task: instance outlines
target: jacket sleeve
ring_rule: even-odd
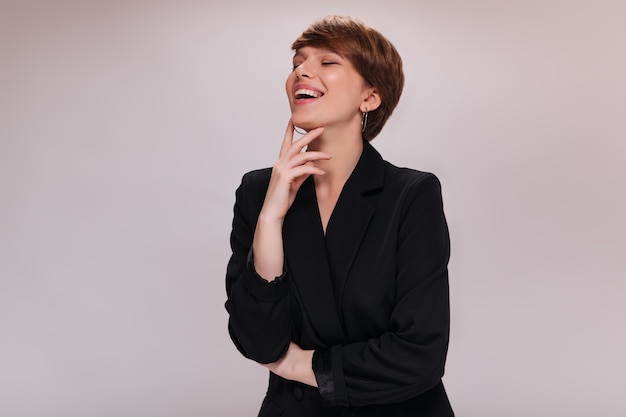
[[[254,267],[252,252],[252,244],[256,223],[267,185],[255,178],[250,174],[246,174],[236,192],[236,199],[230,239],[232,254],[227,266],[226,281],[227,300],[225,306],[229,316],[228,328],[231,338],[240,352],[246,357],[260,363],[272,363],[282,357],[287,350],[290,340],[290,324],[287,295],[288,289],[288,277],[284,274],[272,282],[268,282],[258,275]]]
[[[329,402],[342,405],[357,406],[400,402],[418,396],[439,384],[443,375],[449,339],[449,295],[447,265],[449,258],[449,234],[444,214],[439,181],[433,174],[429,175],[412,185],[404,203],[397,238],[396,269],[395,284],[397,293],[388,326],[388,330],[376,338],[361,342],[333,346],[315,351],[313,361],[313,368],[321,395]]]

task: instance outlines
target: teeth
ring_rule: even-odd
[[[318,98],[322,96],[321,92],[309,89],[299,89],[295,91],[295,97],[298,98]]]

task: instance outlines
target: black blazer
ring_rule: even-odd
[[[454,416],[442,384],[449,334],[449,303],[447,265],[449,257],[449,236],[443,210],[439,180],[432,174],[396,167],[385,161],[368,142],[364,142],[362,155],[339,197],[324,234],[317,205],[313,179],[309,178],[303,183],[284,221],[283,230],[285,273],[270,284],[256,274],[252,260],[251,249],[256,222],[265,197],[271,173],[270,168],[245,174],[237,191],[231,240],[232,256],[228,264],[226,284],[230,334],[239,351],[248,358],[261,363],[275,362],[284,354],[291,339],[303,348],[316,350],[313,362],[318,388],[286,380],[271,373],[268,391],[259,416],[423,416]]]

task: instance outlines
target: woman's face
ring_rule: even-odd
[[[292,120],[295,126],[308,130],[323,126],[328,132],[328,128],[358,127],[361,119],[362,105],[372,90],[349,61],[338,54],[326,49],[314,47],[304,47],[296,51],[293,60],[293,69],[286,81],[286,90],[292,114]]]

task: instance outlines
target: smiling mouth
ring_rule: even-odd
[[[311,99],[318,98],[324,95],[320,92],[315,90],[307,89],[299,89],[295,91],[294,95],[296,99]]]

